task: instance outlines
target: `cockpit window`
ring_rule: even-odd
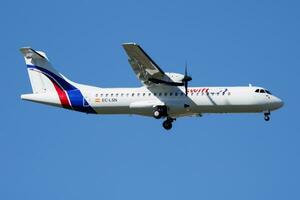
[[[269,90],[260,89],[256,89],[255,92],[258,93],[266,93],[271,95],[271,92],[267,91]]]
[[[271,95],[271,91],[270,93],[267,89],[266,91],[265,89],[266,93]]]

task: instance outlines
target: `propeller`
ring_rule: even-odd
[[[188,76],[187,67],[187,62],[185,65],[185,71],[184,76],[182,80],[183,83],[185,88],[185,94],[187,97],[188,91],[188,82],[192,80],[192,77],[190,76]]]

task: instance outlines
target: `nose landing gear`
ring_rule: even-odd
[[[269,121],[270,119],[270,113],[271,115],[270,111],[266,112],[264,114],[264,119],[265,121]]]

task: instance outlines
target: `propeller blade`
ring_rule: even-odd
[[[184,76],[182,80],[183,83],[185,87],[185,94],[187,97],[188,91],[188,82],[192,80],[192,77],[188,76],[187,65],[187,61],[185,64],[185,69]]]
[[[185,66],[185,70],[184,77],[182,80],[183,82],[190,81],[193,79],[189,76],[188,77],[187,66]]]
[[[185,87],[185,94],[187,97],[188,91],[188,82],[186,81],[184,85]]]

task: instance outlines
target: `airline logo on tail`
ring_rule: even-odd
[[[66,91],[74,89],[77,89],[74,87],[65,81],[65,80],[51,72],[47,70],[37,66],[31,65],[27,65],[28,69],[31,70],[37,71],[41,73],[47,77],[52,83],[59,97],[61,104],[64,108],[71,109],[72,109],[70,100],[69,99]]]
[[[43,79],[48,78],[46,79],[50,80],[59,98],[61,106],[64,108],[89,113],[96,113],[95,110],[91,107],[78,88],[71,84],[59,73],[52,67],[45,54],[46,53],[36,51],[30,48],[22,48],[21,51],[25,58],[31,83],[33,88],[35,88],[36,84],[40,84],[44,82]],[[38,76],[33,72],[43,74],[40,76]],[[41,93],[41,91],[35,91],[36,94]],[[44,92],[48,93],[46,87]]]

